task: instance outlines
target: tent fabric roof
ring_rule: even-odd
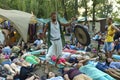
[[[34,16],[32,14],[21,11],[15,10],[8,10],[0,9],[0,17],[4,18],[4,19],[8,20],[12,23],[14,28],[18,31],[25,42],[27,42],[28,28],[30,26],[28,26],[32,16]]]
[[[91,17],[80,17],[79,16],[78,21],[85,21],[86,18],[87,18],[88,21],[93,21],[93,19]],[[96,18],[95,20],[98,21],[106,19],[107,18]]]
[[[47,23],[50,21],[50,18],[46,19],[40,18],[36,19],[39,21],[37,22],[41,22],[46,24]],[[58,20],[62,23],[68,23],[68,21],[64,18],[58,18]]]

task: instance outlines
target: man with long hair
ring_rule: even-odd
[[[65,40],[64,42],[64,37],[62,29],[62,26],[67,26],[71,25],[71,22],[66,24],[62,23],[61,22],[57,20],[57,17],[56,12],[52,12],[54,13],[51,13],[51,18],[50,22],[47,23],[45,27],[43,32],[43,36],[45,36],[46,31],[48,30],[48,53],[46,55],[46,66],[45,73],[48,73],[48,61],[52,59],[50,58],[54,55],[57,56],[58,60],[59,58],[62,54],[62,46],[64,46]]]

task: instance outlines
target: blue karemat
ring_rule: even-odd
[[[2,65],[7,64],[11,65],[9,64],[13,63],[9,60],[5,60],[7,61],[4,61],[1,63]]]

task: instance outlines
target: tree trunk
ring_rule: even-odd
[[[87,1],[86,0],[84,1],[85,5],[85,23],[87,23]]]
[[[92,27],[93,25],[92,29],[94,32],[95,26],[95,8],[96,4],[95,1],[97,0],[93,0],[93,20]]]
[[[74,16],[78,15],[78,0],[75,0],[75,9],[74,7],[75,11]]]
[[[65,0],[62,0],[62,3],[64,11],[64,18],[67,19],[68,19],[66,8],[65,4]]]

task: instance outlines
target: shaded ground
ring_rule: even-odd
[[[45,71],[45,64],[40,65],[42,66],[37,66],[37,67],[34,73],[38,74],[40,77],[46,75],[44,69]],[[62,75],[60,73],[60,69],[59,69],[52,65],[49,65],[49,71],[51,71],[57,74],[58,75]],[[69,36],[65,36],[65,39],[68,43],[69,41]]]
[[[34,73],[39,75],[40,77],[46,75],[44,71],[45,70],[45,66],[44,68],[45,65],[40,65],[42,66],[37,66],[37,67]],[[61,75],[59,69],[54,66],[50,66],[49,71],[51,71],[59,75]]]

